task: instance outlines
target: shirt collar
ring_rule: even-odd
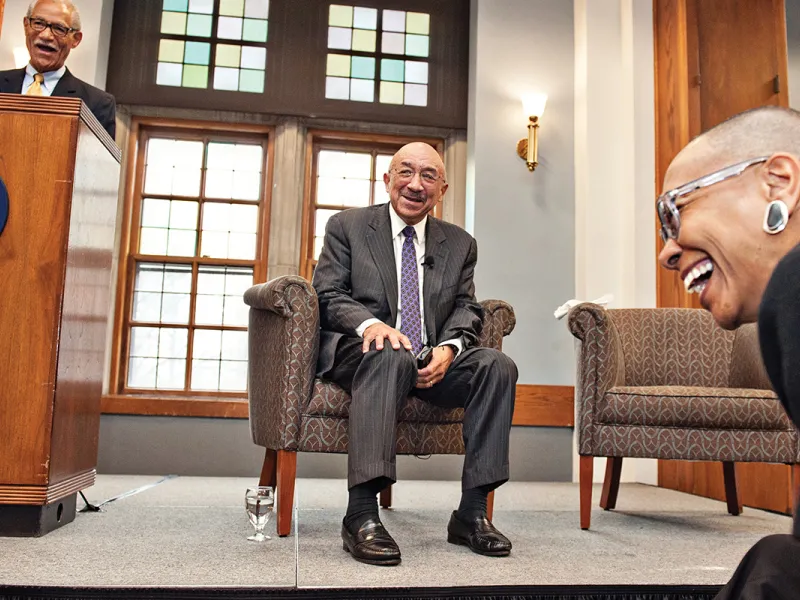
[[[389,202],[389,212],[391,225],[392,237],[393,238],[397,237],[407,225],[396,212],[393,206]],[[417,239],[421,243],[425,243],[425,235],[427,220],[427,214],[420,222],[413,226],[415,230]]]
[[[66,66],[64,64],[60,69],[53,71],[43,73],[44,83],[49,89],[53,83],[59,80],[65,74],[66,70]],[[29,62],[26,67],[26,72],[32,79],[37,72]]]

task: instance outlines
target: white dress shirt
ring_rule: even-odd
[[[66,71],[66,67],[62,66],[59,70],[43,73],[44,82],[41,85],[43,96],[51,96],[56,86]],[[26,67],[21,93],[26,94],[31,85],[34,83],[34,76],[37,72],[29,63]]]
[[[397,320],[394,327],[399,330],[401,326],[401,297],[402,250],[406,239],[403,230],[407,225],[398,215],[391,204],[389,204],[389,212],[397,275],[398,294]],[[422,220],[414,226],[415,234],[413,239],[418,265],[420,314],[422,323],[422,341],[423,345],[427,344],[427,333],[424,326],[424,316],[423,288],[425,267],[421,264],[425,257],[425,242],[427,215]],[[456,338],[440,342],[439,346],[450,345],[454,347],[456,357],[462,351],[463,347],[461,339]],[[370,326],[381,321],[375,317],[362,322],[356,330],[358,336],[363,337],[364,331]]]

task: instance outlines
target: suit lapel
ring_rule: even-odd
[[[420,267],[425,269],[423,285],[423,298],[425,325],[429,345],[439,343],[436,338],[437,326],[435,316],[436,299],[440,295],[442,284],[442,274],[446,272],[449,253],[449,248],[445,242],[447,238],[436,219],[429,217],[427,222],[426,241],[426,257],[433,257],[434,261],[431,267]]]
[[[22,69],[17,69],[10,71],[0,79],[0,93],[21,94],[25,73],[25,68]]]
[[[53,96],[66,97],[70,97],[76,95],[78,92],[79,81],[71,73],[67,68],[65,73],[59,80],[51,95]]]
[[[391,313],[391,324],[396,323],[397,317],[398,294],[396,265],[392,240],[388,208],[388,203],[383,209],[379,211],[370,223],[367,235],[367,243],[380,274]]]

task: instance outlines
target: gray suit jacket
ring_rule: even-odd
[[[337,344],[342,337],[355,337],[357,327],[366,320],[374,317],[394,327],[397,319],[398,291],[396,265],[392,241],[388,203],[365,208],[345,210],[331,217],[327,225],[323,248],[313,276],[313,284],[319,299],[321,333],[317,373],[324,374],[333,367]],[[428,342],[431,346],[448,339],[461,338],[465,350],[477,344],[482,326],[483,310],[475,298],[473,276],[477,258],[477,244],[473,237],[457,226],[429,217],[426,226],[426,257],[433,257],[433,265],[425,267],[423,290],[425,328]]]

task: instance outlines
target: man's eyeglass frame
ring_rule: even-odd
[[[657,198],[656,205],[657,212],[661,225],[660,233],[662,241],[666,243],[668,239],[677,239],[680,231],[680,216],[677,201],[681,198],[699,190],[741,175],[749,167],[768,161],[769,155],[750,159],[728,166],[687,183],[666,192]]]
[[[27,24],[35,31],[42,32],[49,27],[54,36],[61,38],[67,37],[71,33],[78,31],[78,29],[68,27],[58,23],[52,23],[37,17],[25,17]]]

